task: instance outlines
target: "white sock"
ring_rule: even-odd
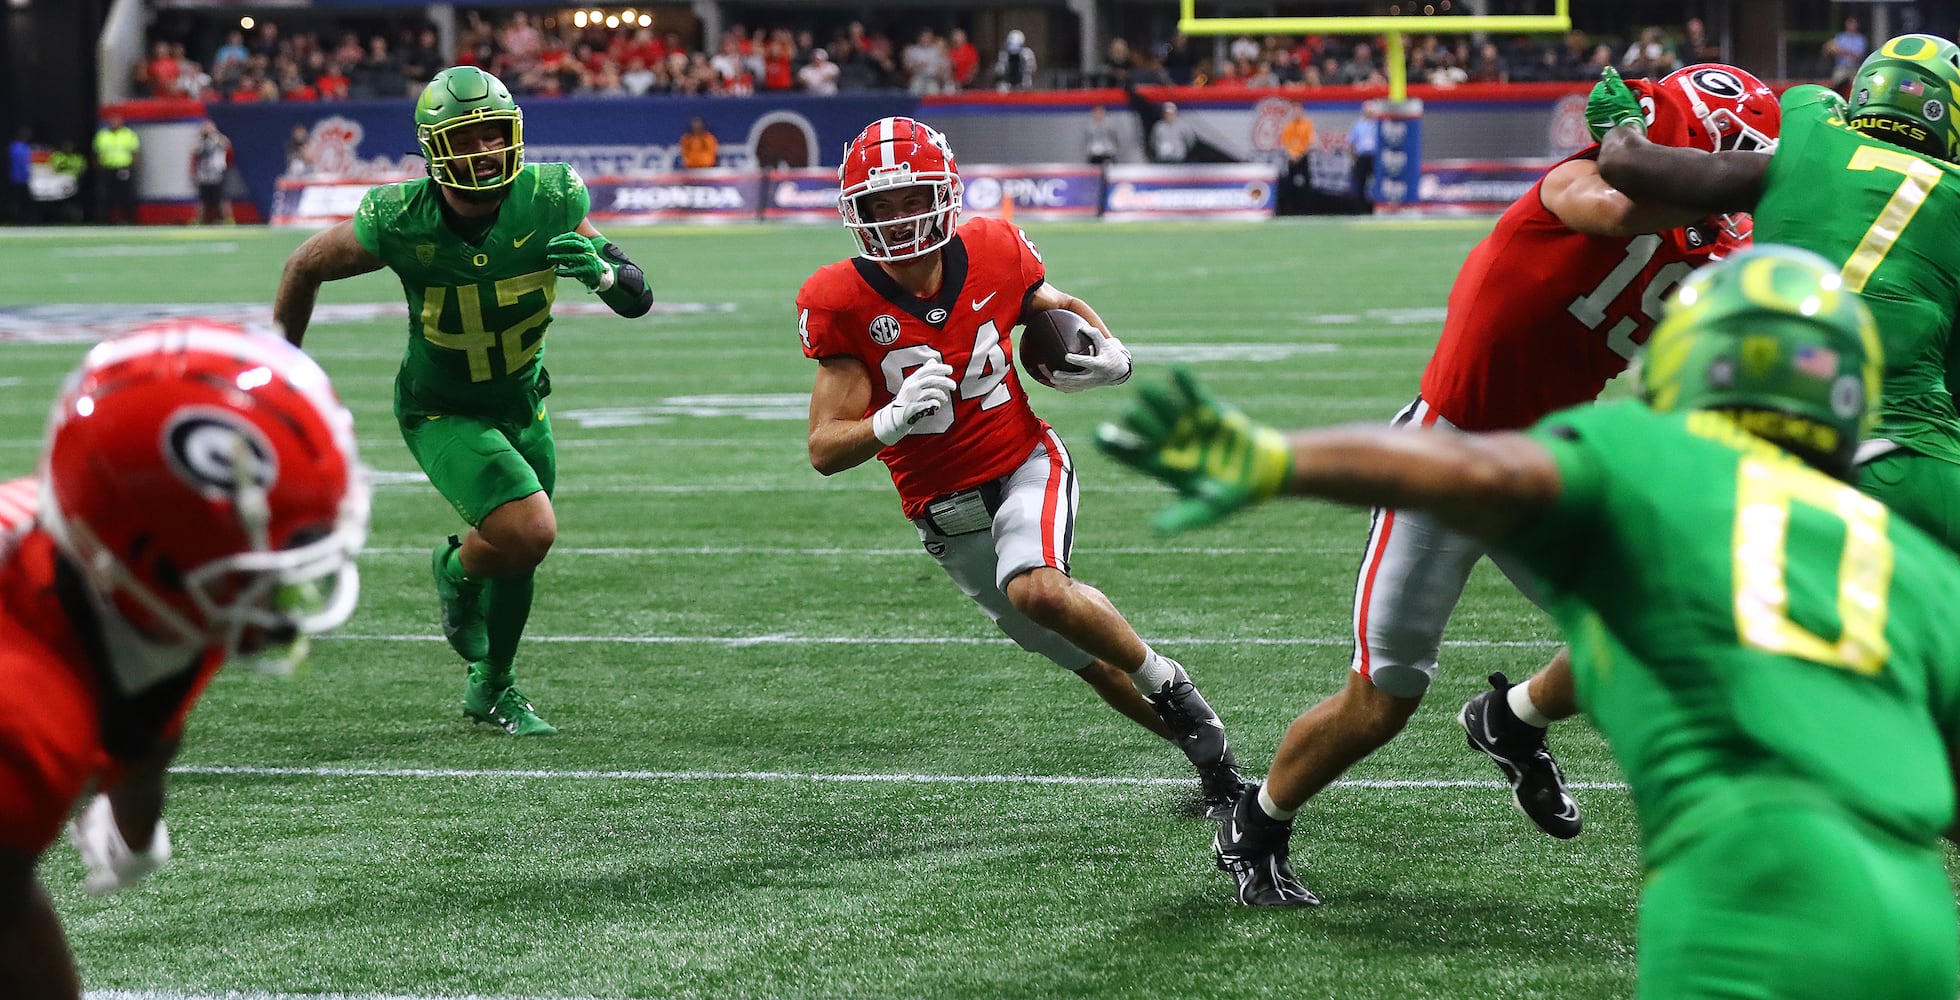
[[[1257,804],[1266,815],[1277,821],[1283,822],[1288,821],[1297,813],[1297,809],[1286,809],[1278,806],[1272,798],[1266,785],[1261,783],[1257,799]]]
[[[1520,721],[1537,728],[1546,728],[1554,721],[1547,716],[1531,701],[1527,683],[1520,683],[1511,687],[1507,693],[1507,702],[1512,712]]]
[[[1146,646],[1146,656],[1141,666],[1128,674],[1131,683],[1139,693],[1146,695],[1152,694],[1162,688],[1164,684],[1173,680],[1176,672],[1175,663]]]

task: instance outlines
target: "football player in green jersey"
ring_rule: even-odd
[[[1852,83],[1850,104],[1821,86],[1797,86],[1784,94],[1781,136],[1774,153],[1691,153],[1645,140],[1643,115],[1631,91],[1612,69],[1607,70],[1588,101],[1588,119],[1602,143],[1599,165],[1603,178],[1627,195],[1702,211],[1753,211],[1755,239],[1808,249],[1839,265],[1844,286],[1862,297],[1877,321],[1886,361],[1880,423],[1858,451],[1856,485],[1955,551],[1960,551],[1960,420],[1947,384],[1950,367],[1960,361],[1948,348],[1960,313],[1960,127],[1960,45],[1933,36],[1914,34],[1893,38],[1866,59]],[[1517,755],[1542,749],[1542,726],[1576,713],[1568,667],[1557,663],[1504,694],[1488,693],[1473,698],[1461,711],[1472,744],[1506,769]]]
[[[468,664],[464,714],[519,736],[554,733],[514,685],[513,658],[532,603],[534,572],[555,540],[555,447],[543,399],[551,391],[542,353],[559,277],[575,278],[622,317],[641,317],[652,305],[644,272],[588,220],[589,196],[569,164],[523,162],[523,115],[504,84],[477,67],[461,66],[438,72],[417,101],[414,124],[430,177],[373,188],[363,197],[355,217],[309,238],[286,261],[273,312],[289,341],[301,344],[321,283],[390,267],[399,277],[410,308],[408,344],[395,386],[395,410],[404,440],[430,480],[472,529],[435,547],[432,563],[443,628],[450,645]]]
[[[1103,425],[1098,442],[1120,460],[1175,486],[1184,497],[1167,516],[1172,527],[1204,523],[1281,492],[1355,504],[1432,510],[1461,529],[1509,547],[1542,582],[1572,651],[1579,698],[1615,751],[1639,815],[1645,881],[1639,916],[1639,997],[1951,998],[1960,984],[1959,927],[1938,841],[1955,820],[1952,752],[1960,746],[1960,634],[1946,625],[1960,596],[1960,562],[1943,545],[1845,482],[1880,388],[1880,350],[1872,316],[1827,260],[1791,247],[1760,246],[1688,277],[1646,349],[1639,399],[1560,411],[1524,433],[1467,434],[1363,427],[1282,435],[1211,399],[1185,374],[1174,391],[1148,386],[1121,425]],[[1221,865],[1244,881],[1294,881],[1286,851],[1290,823],[1263,786],[1244,797],[1213,843]],[[1288,761],[1277,759],[1267,782],[1289,781]]]

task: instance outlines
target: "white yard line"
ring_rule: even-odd
[[[899,557],[926,556],[923,546],[855,548],[831,547],[758,546],[703,546],[632,547],[553,547],[552,557],[575,556],[625,557],[669,556],[736,556],[759,555],[796,556]],[[1346,554],[1360,558],[1361,547],[1314,549],[1291,547],[1217,547],[1131,546],[1078,548],[1075,555],[1226,556],[1263,555],[1323,555]],[[416,546],[369,546],[362,550],[362,556],[411,556],[426,558],[430,553],[430,545]]]
[[[580,997],[495,995],[448,995],[373,993],[289,993],[248,990],[227,991],[130,990],[109,989],[86,991],[84,1000],[598,1000],[598,998]]]
[[[392,778],[431,780],[540,780],[656,782],[741,781],[834,784],[976,784],[1094,786],[1184,786],[1192,780],[1188,777],[1121,777],[1061,775],[978,775],[899,773],[821,773],[757,771],[567,770],[523,769],[280,767],[268,766],[184,765],[171,768],[175,774],[250,777],[296,777],[338,779]],[[1376,790],[1500,789],[1508,786],[1495,780],[1345,779],[1335,782],[1335,787]],[[1622,790],[1626,785],[1618,782],[1572,782],[1571,789]]]
[[[736,648],[765,645],[1011,645],[1012,640],[1002,637],[966,636],[817,636],[785,633],[740,636],[614,635],[524,635],[524,642],[555,644],[685,645],[692,644],[720,645]],[[1353,643],[1348,637],[1146,637],[1151,644],[1168,647],[1201,645],[1348,647]],[[444,637],[434,634],[389,633],[336,633],[321,637],[328,641],[367,642],[442,642]],[[1476,648],[1554,648],[1562,644],[1556,639],[1532,639],[1524,640],[1448,640],[1450,646]]]

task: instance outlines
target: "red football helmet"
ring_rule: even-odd
[[[356,461],[352,419],[316,362],[282,340],[223,324],[188,319],[152,325],[97,345],[71,375],[52,412],[40,470],[40,521],[109,607],[152,641],[222,647],[228,654],[333,628],[350,617],[359,589],[354,557],[366,538],[370,490]]]
[[[1651,98],[1649,138],[1656,143],[1694,148],[1709,152],[1737,150],[1772,151],[1780,131],[1780,104],[1774,92],[1753,75],[1736,67],[1709,63],[1681,68],[1645,88]]]
[[[887,117],[869,126],[848,145],[839,172],[839,211],[866,259],[893,262],[913,259],[939,249],[952,239],[962,204],[962,186],[951,147],[942,134],[923,123],[907,117]],[[873,220],[867,200],[870,194],[918,186],[930,187],[933,198],[930,209],[922,213],[890,220]]]

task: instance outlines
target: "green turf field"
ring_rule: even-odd
[[[1581,723],[1555,735],[1589,818],[1582,839],[1554,843],[1512,810],[1489,765],[1464,747],[1453,713],[1493,669],[1528,674],[1553,650],[1553,629],[1492,570],[1480,568],[1453,622],[1442,679],[1407,733],[1300,814],[1294,863],[1325,906],[1286,913],[1240,909],[1209,855],[1210,824],[1183,814],[1196,789],[1181,755],[1101,706],[1083,683],[1004,642],[923,553],[877,463],[825,480],[807,466],[804,417],[814,367],[799,354],[790,299],[806,274],[848,250],[837,229],[635,229],[612,234],[649,272],[668,312],[639,322],[581,314],[554,323],[547,351],[560,452],[559,545],[544,566],[519,679],[559,736],[521,743],[460,717],[463,670],[439,638],[427,551],[459,525],[398,440],[389,400],[406,321],[396,316],[316,323],[307,340],[353,409],[378,486],[360,612],[298,679],[224,675],[196,712],[170,809],[178,860],[140,888],[101,902],[80,894],[80,865],[64,844],[44,864],[89,986],[140,1000],[250,992],[420,997],[1603,997],[1630,991],[1637,870],[1631,810],[1601,741]],[[1142,378],[1179,359],[1257,416],[1286,425],[1386,420],[1412,397],[1455,269],[1487,221],[1177,226],[1030,225],[1058,286],[1093,303],[1135,351]],[[1350,595],[1366,521],[1360,512],[1284,503],[1176,540],[1154,538],[1146,521],[1166,497],[1093,451],[1090,428],[1126,403],[1127,388],[1064,396],[1028,381],[1036,409],[1071,442],[1084,490],[1074,569],[1109,594],[1145,637],[1189,666],[1256,773],[1295,714],[1344,682]],[[31,473],[46,406],[82,343],[31,343],[35,305],[270,303],[282,260],[304,233],[230,230],[0,236],[0,477]],[[322,305],[401,304],[387,272],[328,286]],[[122,311],[69,309],[75,320],[98,321]],[[595,301],[561,282],[560,303]]]

